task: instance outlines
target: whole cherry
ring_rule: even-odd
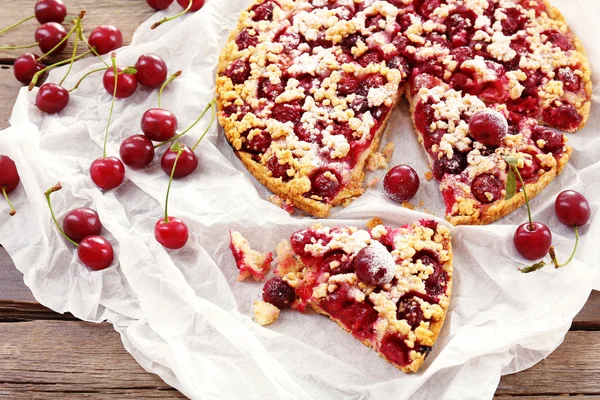
[[[40,57],[32,53],[23,53],[15,59],[14,64],[14,70],[13,70],[15,78],[24,85],[28,85],[32,80],[34,75],[38,72],[45,68],[45,65],[38,61]]]
[[[118,81],[116,95],[117,98],[127,98],[133,95],[137,88],[138,81],[135,73],[129,73],[128,69],[120,67],[117,68],[118,74],[117,73]],[[108,68],[104,74],[103,79],[103,84],[106,91],[112,96],[115,91],[115,77],[113,68]]]
[[[53,83],[46,83],[40,87],[36,96],[35,104],[39,110],[45,113],[50,114],[58,113],[66,107],[70,98],[69,92],[64,88]]]
[[[144,54],[138,58],[135,67],[137,71],[136,75],[139,83],[145,86],[154,87],[160,87],[167,78],[167,66],[163,59],[153,54]]]
[[[174,0],[146,0],[149,6],[157,10],[163,10],[167,8],[172,4]]]
[[[123,43],[123,37],[121,31],[113,25],[102,25],[95,28],[90,35],[88,41],[89,45],[95,49],[100,55],[104,55],[121,47]]]
[[[294,289],[285,281],[280,277],[275,277],[268,280],[264,285],[262,293],[263,300],[281,309],[284,308],[290,307],[295,300],[296,295]]]
[[[49,22],[39,26],[35,32],[35,39],[40,49],[43,53],[47,53],[56,47],[56,52],[60,52],[66,47],[67,41],[63,41],[67,36],[67,32],[61,24],[54,22]]]
[[[136,169],[140,169],[143,168],[151,163],[154,157],[155,151],[151,140],[147,137],[143,135],[134,135],[124,140],[120,148],[120,156],[123,163],[129,167]]]
[[[516,231],[514,237],[514,244],[520,255],[529,260],[539,260],[547,255],[552,244],[552,235],[548,227],[542,223],[534,222],[532,223],[528,222],[519,226]]]
[[[114,251],[112,246],[104,237],[95,235],[84,237],[79,244],[68,236],[58,223],[50,199],[51,194],[56,192],[62,189],[62,185],[59,183],[45,191],[46,200],[53,220],[56,227],[61,234],[66,239],[72,244],[77,247],[78,256],[81,262],[93,271],[98,271],[106,269],[113,263],[114,257]]]
[[[125,168],[121,160],[115,157],[102,157],[104,158],[99,158],[93,161],[90,168],[90,175],[93,182],[100,188],[104,190],[111,190],[121,185],[124,179],[125,173]]]
[[[175,135],[178,124],[178,120],[171,112],[161,108],[161,100],[163,91],[168,84],[181,75],[181,71],[177,71],[166,81],[162,85],[158,95],[158,108],[153,108],[146,111],[143,115],[141,121],[141,130],[150,140],[164,142],[172,139]]]
[[[170,149],[177,153],[170,175],[166,196],[164,217],[158,220],[154,229],[154,234],[157,241],[166,248],[174,250],[180,249],[187,243],[189,236],[188,228],[184,221],[178,218],[174,217],[168,215],[168,209],[169,197],[172,183],[179,159],[179,156],[184,152],[182,147],[178,142]]]
[[[35,5],[35,17],[40,24],[51,22],[62,23],[67,15],[67,9],[64,3],[60,0],[38,0]]]
[[[392,282],[396,269],[396,265],[392,256],[384,246],[378,242],[374,241],[371,246],[363,247],[355,256],[353,260],[354,269],[359,280],[370,285],[381,285]]]
[[[16,166],[13,160],[7,156],[3,155],[0,155],[0,188],[4,197],[8,204],[10,208],[10,214],[11,216],[16,214],[16,211],[9,198],[8,194],[16,189],[20,182],[20,177],[17,170]]]
[[[98,214],[95,210],[88,208],[78,208],[69,212],[63,220],[63,229],[66,235],[72,240],[79,243],[85,238],[91,236],[97,236],[101,234],[102,226]]]
[[[471,119],[469,123],[469,131],[472,137],[477,141],[487,146],[500,146],[508,132],[508,123],[505,117],[497,111],[490,109],[486,109],[475,114]]]
[[[391,199],[398,203],[401,203],[409,200],[415,196],[419,188],[420,183],[419,176],[413,168],[407,165],[398,165],[389,170],[384,179],[384,191]]]
[[[567,190],[560,193],[557,197],[555,203],[555,211],[557,216],[561,223],[571,226],[580,226],[584,225],[589,221],[591,214],[590,206],[588,201],[581,193],[571,190]]]

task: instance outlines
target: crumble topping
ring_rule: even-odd
[[[239,270],[238,281],[242,281],[251,277],[255,280],[263,280],[270,269],[271,263],[273,260],[273,252],[261,253],[255,250],[251,249],[248,240],[242,236],[238,231],[230,231],[230,250],[231,250]]]
[[[278,319],[280,314],[280,310],[275,306],[262,300],[258,300],[254,302],[254,318],[255,322],[262,326],[266,326],[272,324]]]

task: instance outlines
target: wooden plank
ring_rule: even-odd
[[[23,276],[17,269],[4,248],[0,248],[0,303],[5,302],[11,302],[27,304],[36,302],[30,290],[25,285],[23,282]]]
[[[14,77],[12,66],[0,65],[0,92],[3,96],[0,96],[0,130],[7,128],[9,125],[8,120],[12,112],[13,106],[19,91],[22,86]]]
[[[155,398],[160,394],[164,394],[170,398],[181,397],[157,376],[146,372],[136,362],[123,348],[119,335],[107,324],[94,324],[82,322],[50,321],[34,321],[23,323],[12,323],[0,324],[0,336],[2,340],[0,347],[0,397],[5,396],[10,397],[11,393],[53,393],[57,394],[74,393],[103,394],[107,392],[118,398],[120,394],[152,391]]]
[[[91,400],[103,400],[107,399],[111,400],[134,399],[183,399],[187,398],[174,389],[169,390],[161,389],[122,389],[118,390],[110,389],[94,392],[86,391],[85,387],[76,391],[60,392],[54,392],[42,391],[34,385],[6,385],[0,384],[0,399],[22,399],[45,400],[62,400],[66,399]]]
[[[120,29],[124,38],[124,44],[129,44],[134,32],[140,24],[155,12],[144,0],[102,0],[102,6],[98,6],[98,0],[74,0],[66,2],[69,15],[76,15],[82,10],[87,10],[83,25],[86,38],[97,25],[110,24]],[[22,45],[35,43],[34,34],[39,24],[36,19],[32,19],[15,29],[1,36],[0,40],[1,46]],[[0,15],[0,29],[7,27],[24,18],[33,14],[33,6],[35,2],[31,1],[16,1],[4,6]],[[0,63],[12,63],[17,56],[26,51],[32,51],[37,54],[41,54],[38,47],[32,49],[0,50]],[[55,57],[49,57],[50,61],[69,58],[72,53],[73,40],[71,38],[67,47]],[[69,30],[71,26],[65,25],[65,30]]]

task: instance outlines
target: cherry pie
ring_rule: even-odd
[[[568,161],[570,152],[562,135],[537,124],[573,132],[584,126],[590,113],[591,72],[581,44],[568,27],[559,11],[542,0],[257,0],[244,14],[220,57],[217,81],[219,118],[228,140],[248,170],[274,193],[314,216],[325,217],[333,206],[347,202],[363,193],[364,166],[370,154],[375,152],[391,110],[405,93],[411,104],[413,120],[441,186],[449,219],[454,223],[490,223],[523,204],[522,193],[506,203],[504,199],[507,168],[501,157],[514,154],[523,161],[522,172],[528,174],[532,196],[546,186]],[[485,130],[490,123],[501,125],[491,139]],[[476,112],[485,112],[473,121]]]
[[[443,324],[451,296],[453,268],[450,231],[447,227],[430,220],[425,220],[395,229],[382,225],[378,225],[369,230],[361,230],[354,227],[331,228],[318,225],[295,233],[291,237],[290,242],[284,241],[277,246],[278,260],[276,273],[283,278],[283,282],[295,290],[296,299],[292,306],[301,311],[308,305],[319,313],[327,315],[364,344],[374,349],[384,358],[405,372],[417,371],[434,344]]]

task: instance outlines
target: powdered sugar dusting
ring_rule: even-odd
[[[394,277],[396,269],[396,264],[393,257],[384,245],[377,241],[373,241],[363,256],[369,260],[369,265],[370,273],[378,278],[381,276],[381,278],[377,280],[382,284],[391,282]]]

